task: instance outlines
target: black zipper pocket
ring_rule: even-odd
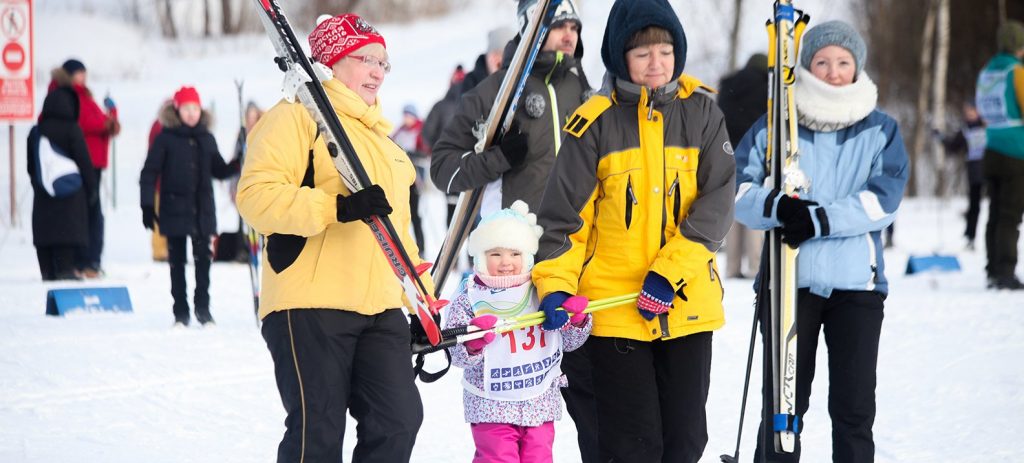
[[[638,201],[634,193],[631,182],[631,176],[627,178],[626,198],[625,213],[625,223],[627,230],[630,228],[632,219],[632,211],[634,205],[638,205]]]
[[[717,281],[719,286],[722,293],[722,300],[724,300],[724,287],[721,281],[720,276],[715,268],[713,259],[708,261],[709,271],[709,276],[711,281],[713,282]]]
[[[679,179],[677,174],[674,180],[669,189],[668,195],[673,198],[673,219],[676,224],[678,224],[680,219],[680,215],[681,201],[680,194],[678,194]]]

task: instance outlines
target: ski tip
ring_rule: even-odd
[[[431,345],[436,346],[441,342],[442,338],[441,331],[431,314],[426,313],[422,306],[418,306],[416,310],[418,321],[422,327]]]
[[[442,299],[436,299],[430,303],[429,307],[431,314],[438,314],[444,307],[448,305],[450,301]]]
[[[416,274],[421,276],[426,272],[430,270],[433,266],[433,264],[429,262],[423,262],[415,267],[415,270]]]

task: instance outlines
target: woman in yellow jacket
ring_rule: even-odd
[[[408,235],[410,216],[408,195],[416,174],[406,154],[387,137],[393,127],[383,118],[377,93],[390,67],[383,37],[371,26],[353,13],[329,18],[324,16],[309,37],[313,59],[332,69],[334,78],[324,83],[328,97],[370,178],[376,184],[353,194],[343,184],[312,118],[301,104],[281,101],[264,115],[249,135],[249,149],[238,187],[237,204],[244,219],[267,238],[260,305],[262,332],[275,364],[275,375],[286,413],[286,431],[278,449],[278,462],[338,462],[340,458],[347,410],[360,423],[353,461],[407,462],[422,418],[422,404],[415,384],[409,355],[410,333],[403,307],[403,293],[368,226],[360,220],[374,215],[389,215],[415,265],[419,264],[414,240]]]
[[[552,310],[574,293],[594,300],[639,291],[638,304],[595,312],[592,335],[585,346],[591,359],[602,461],[625,462],[698,462],[707,440],[705,406],[709,386],[712,331],[724,325],[721,284],[714,256],[732,223],[735,164],[721,112],[709,97],[697,91],[701,82],[682,73],[687,43],[678,17],[665,0],[618,0],[611,9],[601,54],[608,71],[603,91],[579,108],[562,129],[567,133],[541,203],[539,221],[545,231],[532,275],[548,319],[545,328],[558,329],[565,312]]]

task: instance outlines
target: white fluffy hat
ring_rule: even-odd
[[[524,270],[531,268],[538,248],[539,239],[543,233],[543,229],[537,223],[537,218],[535,214],[529,212],[529,206],[524,202],[518,199],[510,207],[494,213],[482,219],[477,227],[470,235],[467,241],[467,250],[477,264],[484,262],[483,257],[486,251],[497,248],[513,249],[522,252],[524,256]]]

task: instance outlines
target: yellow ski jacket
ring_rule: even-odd
[[[618,79],[610,96],[596,95],[577,110],[562,129],[567,133],[537,214],[544,231],[532,276],[541,297],[559,290],[598,299],[639,291],[648,270],[658,273],[673,285],[677,293],[671,310],[649,322],[642,318],[634,304],[595,312],[592,335],[640,340],[670,339],[723,327],[722,288],[714,257],[733,220],[735,161],[721,112],[708,96],[695,92],[703,84],[684,74],[679,80],[653,91]]]
[[[301,104],[281,101],[263,115],[248,137],[248,150],[238,186],[237,205],[242,217],[261,234],[267,235],[262,259],[263,269],[259,314],[262,318],[275,311],[302,308],[322,308],[347,310],[369,315],[404,306],[403,291],[367,224],[361,222],[341,223],[337,221],[336,194],[349,195],[311,116]],[[409,233],[409,192],[415,178],[415,171],[404,151],[387,137],[393,127],[382,115],[379,101],[371,106],[335,78],[323,85],[358,156],[372,182],[382,187],[393,209],[390,218],[414,264],[421,263],[417,246]],[[426,273],[425,282],[431,292],[434,286]]]

